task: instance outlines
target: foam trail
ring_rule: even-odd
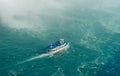
[[[28,59],[20,62],[18,63],[17,64],[17,65],[25,63],[39,58],[43,58],[49,56],[51,56],[51,54],[42,54],[37,56],[36,56]]]

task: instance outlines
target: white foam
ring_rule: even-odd
[[[53,56],[51,54],[45,53],[47,54],[43,54],[30,58],[25,60],[17,63],[17,65],[25,63],[30,61],[34,61],[32,60],[43,58],[49,56]]]

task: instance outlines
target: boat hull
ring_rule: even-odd
[[[51,54],[55,54],[61,51],[65,50],[69,48],[69,44],[68,44],[63,47],[59,49],[51,51],[52,52],[48,52]]]

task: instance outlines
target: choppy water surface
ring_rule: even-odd
[[[0,72],[0,76],[120,76],[120,24],[119,19],[120,21],[119,6],[119,1],[115,0],[105,1],[100,0],[96,1],[95,0],[91,2],[87,0],[83,1],[84,0],[76,1],[78,0],[72,1],[62,1],[52,0],[52,2],[40,0],[41,1],[36,2],[32,1],[27,4],[25,4],[29,1],[20,1],[20,4],[23,3],[23,6],[17,5],[13,6],[9,5],[7,5],[12,7],[0,8],[2,10],[0,18]],[[50,44],[58,40],[59,38],[63,38],[69,42],[70,43],[70,47],[68,50],[64,51],[52,56],[46,53],[45,52],[45,48]],[[14,12],[12,13],[2,13],[8,11],[8,8],[11,8],[11,12]],[[0,2],[3,2],[4,7],[7,3],[3,1]],[[22,8],[26,6],[26,7],[27,12]],[[20,6],[15,9],[12,9],[16,7],[14,6]],[[19,7],[23,9],[18,11]],[[13,0],[12,3],[17,2]],[[43,5],[47,3],[47,6]],[[34,8],[31,6],[35,6]]]

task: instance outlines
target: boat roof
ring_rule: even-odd
[[[48,47],[47,49],[52,49],[58,46],[60,46],[65,43],[67,42],[65,42],[61,44],[60,41],[56,41],[58,42],[53,43],[49,46]]]

